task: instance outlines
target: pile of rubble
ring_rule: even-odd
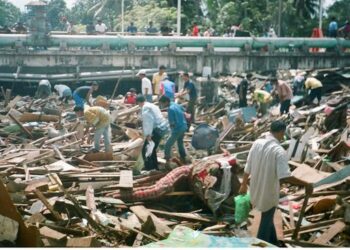
[[[176,158],[172,161],[177,167],[170,171],[163,170],[147,172],[142,170],[141,150],[143,143],[137,106],[128,106],[121,100],[108,100],[112,118],[112,153],[89,153],[90,145],[83,136],[84,124],[76,118],[71,105],[61,104],[55,96],[47,100],[34,100],[29,97],[16,97],[10,101],[10,93],[2,93],[5,97],[0,118],[0,195],[2,202],[0,208],[0,244],[4,246],[59,246],[82,247],[115,246],[173,246],[180,234],[192,235],[190,229],[201,231],[201,237],[213,237],[220,236],[224,239],[235,239],[235,244],[242,246],[268,246],[268,244],[255,238],[259,221],[259,212],[252,210],[248,221],[238,225],[234,222],[234,198],[238,193],[240,180],[249,150],[254,141],[269,130],[270,123],[277,118],[289,123],[286,141],[282,144],[287,150],[293,175],[314,184],[314,193],[307,198],[303,189],[297,186],[283,185],[283,193],[275,218],[275,223],[279,238],[286,246],[350,246],[350,202],[349,129],[347,107],[350,96],[350,88],[340,84],[341,91],[329,92],[319,107],[293,106],[289,115],[278,117],[277,107],[271,107],[269,115],[259,118],[253,108],[242,112],[235,112],[236,97],[232,88],[240,78],[223,78],[221,89],[221,100],[214,106],[198,105],[198,123],[206,122],[219,131],[216,148],[211,151],[194,149],[191,144],[193,129],[185,136],[186,148],[192,158],[192,164],[181,167]],[[258,74],[252,82],[257,85],[264,81]],[[161,165],[165,163],[161,149],[158,155]]]

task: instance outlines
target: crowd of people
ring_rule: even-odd
[[[170,167],[171,155],[173,145],[177,143],[180,158],[182,163],[187,163],[186,152],[183,141],[185,133],[195,121],[195,109],[197,98],[197,91],[195,85],[190,79],[189,73],[183,73],[182,78],[184,82],[184,87],[177,94],[175,84],[167,74],[165,66],[160,66],[159,71],[153,74],[152,81],[148,78],[146,70],[140,70],[137,74],[140,80],[141,93],[138,94],[135,88],[131,88],[126,94],[123,102],[127,105],[138,105],[141,109],[141,115],[144,140],[144,145],[142,151],[144,166],[146,170],[158,169],[157,150],[160,142],[165,135],[170,134],[165,144],[164,153],[164,157],[166,160],[166,167]],[[53,89],[57,92],[60,101],[67,104],[70,100],[74,101],[74,110],[77,116],[84,119],[86,123],[85,135],[93,131],[94,133],[94,144],[93,151],[97,153],[100,149],[100,141],[103,136],[104,142],[104,148],[106,152],[111,151],[111,142],[110,127],[111,119],[109,109],[106,100],[102,102],[98,101],[104,98],[99,96],[92,102],[92,97],[99,91],[99,84],[95,82],[88,86],[82,86],[77,88],[73,91],[67,85],[61,84],[56,84]],[[44,79],[39,82],[37,90],[35,94],[35,98],[42,99],[49,98],[52,94],[52,86],[48,80]],[[175,98],[183,97],[188,94],[188,102],[186,110],[182,105],[175,102]],[[163,117],[162,111],[168,111],[168,121]],[[159,105],[153,103],[156,99]]]

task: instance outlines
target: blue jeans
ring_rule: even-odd
[[[80,107],[84,107],[85,99],[81,98],[75,91],[73,94],[73,98],[75,102],[75,106]]]
[[[152,95],[145,95],[145,97],[146,101],[152,103],[153,102],[152,97]]]
[[[278,241],[275,228],[273,218],[274,220],[274,215],[276,207],[274,207],[269,210],[265,212],[263,212],[262,211],[260,224],[257,236],[260,239],[270,243],[274,245],[278,245]]]
[[[164,154],[165,152],[165,159],[168,160],[171,158],[171,150],[173,145],[177,142],[179,155],[183,160],[186,156],[186,153],[183,140],[184,139],[185,131],[173,132],[172,130],[171,135],[168,139],[165,145]]]
[[[111,148],[110,143],[110,125],[108,125],[108,126],[96,129],[94,133],[94,149],[98,151],[100,150],[100,140],[103,134],[104,140],[105,152],[111,151],[110,150]]]

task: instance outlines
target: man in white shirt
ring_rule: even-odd
[[[51,85],[49,81],[46,79],[42,79],[44,80],[40,80],[35,96],[35,98],[42,99],[48,98],[51,94]]]
[[[152,86],[151,82],[146,76],[146,71],[144,70],[140,70],[137,75],[141,80],[141,85],[142,93],[145,97],[148,103],[149,102],[153,102],[152,97],[153,93],[152,90]]]
[[[138,104],[141,109],[141,114],[143,133],[145,139],[144,144],[142,150],[142,155],[144,162],[144,166],[146,170],[158,169],[157,148],[163,136],[168,132],[169,128],[168,123],[163,116],[158,106],[157,106],[152,103],[146,102],[144,95],[138,95],[136,99],[136,103]],[[150,155],[147,156],[147,148],[150,143],[154,143],[154,146]]]
[[[307,183],[295,177],[291,176],[288,164],[288,160],[286,152],[282,147],[279,142],[283,140],[286,127],[285,123],[281,121],[275,121],[271,124],[270,133],[266,137],[256,140],[252,146],[249,153],[245,169],[243,179],[239,193],[243,194],[247,193],[249,175],[250,177],[250,189],[251,203],[258,211],[262,212],[257,238],[278,246],[278,242],[273,221],[275,210],[279,203],[280,183],[283,182],[287,182],[296,185],[305,186],[308,194],[312,193],[313,188],[312,184]]]
[[[72,93],[71,89],[67,86],[63,84],[58,84],[54,86],[54,88],[57,92],[60,100],[66,102],[64,103],[68,103],[68,99],[69,101],[72,97]]]
[[[98,19],[97,22],[98,22],[95,26],[95,30],[97,34],[105,34],[107,30],[107,26],[103,23],[102,24],[102,20],[100,19]]]

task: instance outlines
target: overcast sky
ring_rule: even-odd
[[[32,0],[7,0],[12,3],[18,7],[22,10],[24,10],[25,7],[24,6]],[[70,8],[73,6],[76,0],[65,0],[67,4],[67,7]],[[337,0],[323,0],[325,4],[325,7],[327,7],[335,1]]]

